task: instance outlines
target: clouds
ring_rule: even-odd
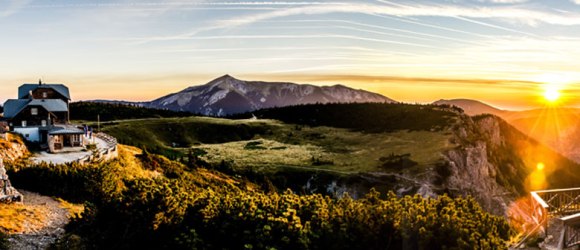
[[[164,78],[151,85],[150,94],[168,82],[188,85],[204,81],[188,81],[186,76],[203,75],[206,80],[225,73],[254,76],[258,80],[265,80],[269,77],[284,76],[291,80],[302,75],[321,75],[326,77],[309,79],[314,81],[339,83],[343,80],[361,84],[378,80],[380,85],[401,82],[400,89],[413,82],[420,82],[424,85],[451,88],[456,85],[490,86],[518,91],[537,75],[550,73],[569,74],[571,78],[580,80],[580,70],[576,62],[580,56],[578,28],[580,24],[580,7],[573,4],[571,0],[558,1],[544,0],[404,0],[234,1],[186,1],[176,0],[126,1],[122,0],[90,1],[59,0],[26,2],[10,1],[0,7],[0,33],[4,35],[0,43],[0,73],[4,76],[22,77],[41,74],[50,79],[57,75],[66,83],[71,76],[122,74],[124,78],[142,75],[153,79]]]
[[[3,8],[0,7],[0,17],[7,17],[16,13],[21,9],[31,2],[31,0],[10,0],[6,1],[3,2],[7,2],[2,4]]]
[[[530,1],[528,0],[482,0],[482,2],[487,2],[501,4],[509,4],[524,3]]]
[[[306,15],[320,15],[332,13],[355,13],[373,15],[382,15],[402,17],[454,17],[469,18],[492,19],[498,21],[503,21],[507,20],[513,22],[533,26],[540,24],[569,25],[580,25],[580,15],[573,13],[565,14],[518,7],[493,6],[485,7],[469,7],[454,5],[439,5],[411,4],[407,5],[397,4],[378,5],[372,4],[364,4],[350,3],[352,4],[317,6],[306,6],[276,10],[264,13],[243,16],[223,21],[218,23],[218,27],[227,27],[251,24],[258,21],[291,16]]]

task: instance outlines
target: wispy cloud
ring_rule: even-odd
[[[509,4],[524,3],[530,1],[528,0],[479,0],[482,2],[486,2],[502,4]]]
[[[31,2],[31,0],[10,0],[6,1],[3,1],[7,3],[1,5],[5,6],[5,8],[0,8],[0,17],[6,17],[12,15],[16,13]]]
[[[426,5],[422,4],[408,5],[385,5],[363,4],[345,4],[341,5],[324,5],[306,6],[282,9],[269,12],[249,15],[222,21],[218,23],[218,27],[231,27],[250,24],[263,20],[292,16],[303,15],[317,15],[333,13],[358,13],[374,15],[384,15],[402,17],[451,17],[478,18],[500,20],[506,20],[532,26],[542,23],[560,25],[576,25],[580,24],[580,15],[576,14],[563,15],[562,13],[554,13],[519,7],[503,6],[481,7],[467,7],[452,5]]]

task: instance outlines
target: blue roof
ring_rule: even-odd
[[[5,102],[4,107],[4,117],[9,119],[13,118],[19,114],[25,107],[30,106],[41,106],[46,110],[50,112],[68,112],[68,107],[66,103],[60,99],[10,99]]]
[[[38,88],[50,88],[54,90],[62,95],[66,98],[70,100],[70,95],[68,87],[62,84],[35,84],[28,83],[21,85],[18,90],[18,98],[21,99],[26,98],[30,91],[32,91]]]
[[[68,108],[66,103],[60,99],[33,99],[32,101],[31,99],[27,106],[41,106],[50,112],[67,112]]]
[[[73,126],[69,126],[66,125],[62,126],[56,126],[48,132],[51,135],[70,134],[84,134],[84,131],[77,128]]]
[[[10,99],[5,102],[3,108],[4,106],[4,117],[7,118],[12,118],[16,116],[28,103],[31,100],[25,99]]]

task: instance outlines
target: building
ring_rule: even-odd
[[[40,80],[38,84],[24,84],[18,88],[18,99],[13,99],[7,100],[4,104],[4,117],[8,122],[11,131],[21,134],[27,141],[39,144],[43,149],[47,149],[51,152],[57,152],[62,151],[68,148],[81,148],[85,145],[84,136],[84,131],[69,123],[69,103],[71,99],[68,87],[62,84],[44,84]]]

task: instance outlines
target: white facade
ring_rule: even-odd
[[[39,142],[40,141],[40,137],[39,128],[37,127],[20,127],[18,128],[14,128],[14,132],[21,134],[27,141],[35,142]]]

